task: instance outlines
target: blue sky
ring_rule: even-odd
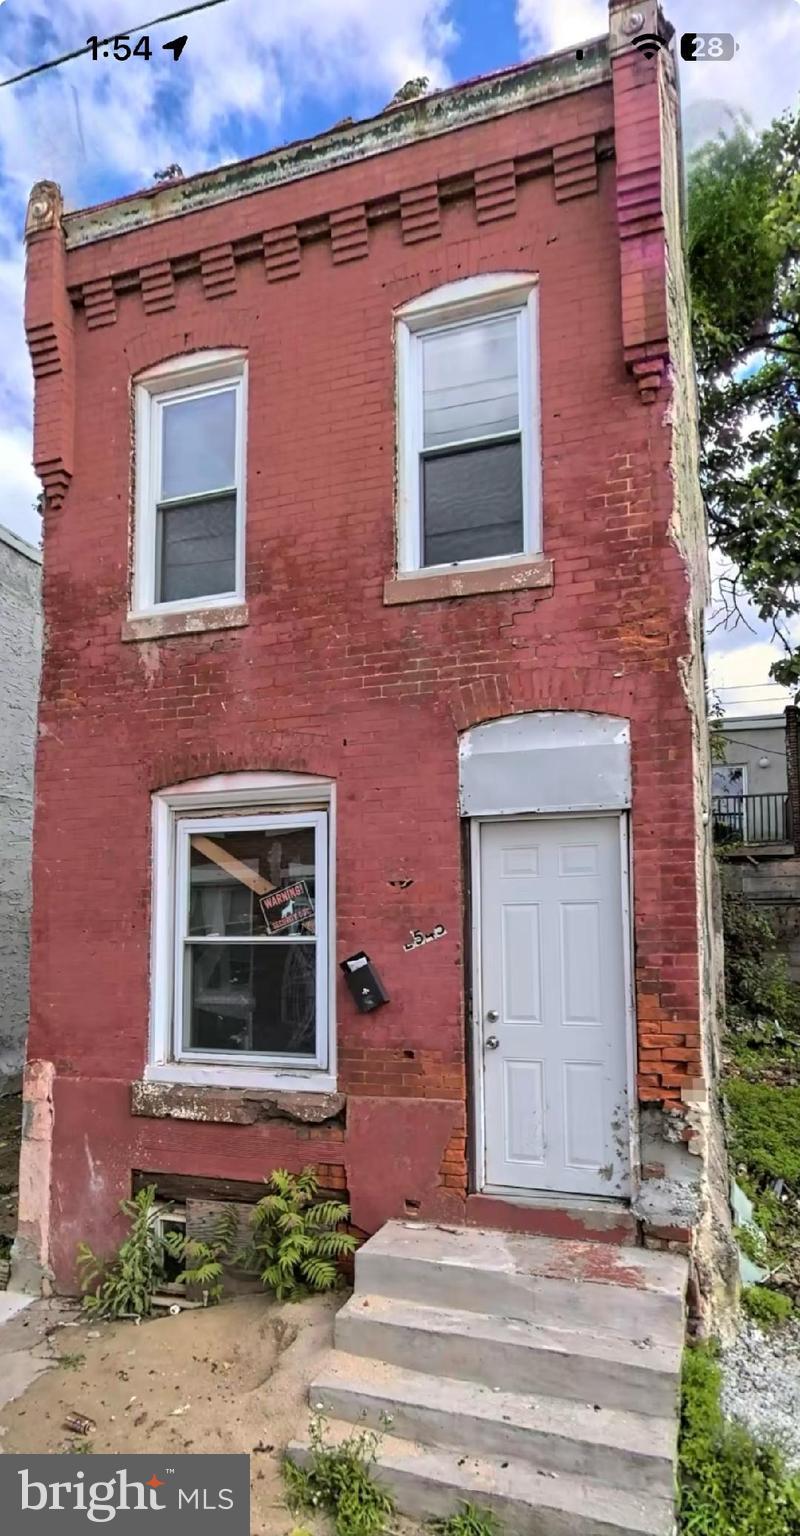
[[[512,64],[524,57],[578,43],[607,30],[606,0],[229,0],[217,7],[152,30],[155,57],[122,62],[84,57],[23,85],[0,90],[0,475],[3,488],[0,521],[22,536],[38,542],[38,521],[33,509],[37,487],[30,465],[31,381],[22,332],[22,228],[31,182],[46,176],[61,182],[69,206],[80,206],[151,184],[153,172],[177,160],[187,173],[319,131],[344,115],[363,116],[379,110],[405,80],[424,73],[437,86]],[[682,80],[685,132],[690,147],[716,132],[742,110],[759,126],[794,100],[800,51],[800,2],[790,0],[667,0],[666,11],[679,30],[730,30],[741,44],[734,63],[684,65]],[[177,6],[181,0],[0,0],[0,74],[3,78],[33,64]],[[729,685],[763,683],[769,662],[767,637],[759,626],[755,637],[743,630],[711,640],[719,681]],[[159,45],[184,31],[190,39],[178,64]]]

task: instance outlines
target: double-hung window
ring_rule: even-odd
[[[538,507],[538,444],[535,353],[535,282],[518,274],[458,282],[405,306],[398,317],[399,415],[399,570],[447,567],[536,553],[540,547]]]
[[[218,353],[178,359],[145,375],[136,385],[136,513],[133,610],[140,613],[169,611],[234,601],[244,598],[245,361],[239,353]]]
[[[220,1068],[223,1083],[231,1069],[273,1070],[277,1075],[323,1073],[330,1069],[329,822],[329,809],[232,807],[206,806],[181,796],[156,798],[154,941],[153,1061],[180,1080],[194,1069]]]

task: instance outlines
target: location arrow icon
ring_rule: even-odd
[[[180,57],[183,50],[188,40],[188,36],[184,35],[172,41],[162,45],[163,49],[170,50],[173,52],[174,60],[177,61]]]

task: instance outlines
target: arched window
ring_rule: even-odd
[[[445,285],[403,306],[397,313],[398,416],[398,571],[449,569],[534,555],[541,551],[539,414],[538,401],[537,280],[533,274],[503,273],[470,278]]]
[[[246,593],[244,567],[246,358],[240,350],[226,349],[178,356],[143,373],[134,383],[136,492],[132,616],[167,615],[242,601]]]

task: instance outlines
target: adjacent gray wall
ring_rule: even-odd
[[[786,743],[784,717],[779,715],[770,721],[759,719],[749,721],[738,719],[723,719],[717,729],[725,744],[725,764],[743,766],[747,768],[747,793],[751,795],[770,793],[787,793]]]
[[[0,1094],[23,1065],[28,1016],[28,982],[34,753],[42,629],[41,606],[41,553],[0,526]]]

